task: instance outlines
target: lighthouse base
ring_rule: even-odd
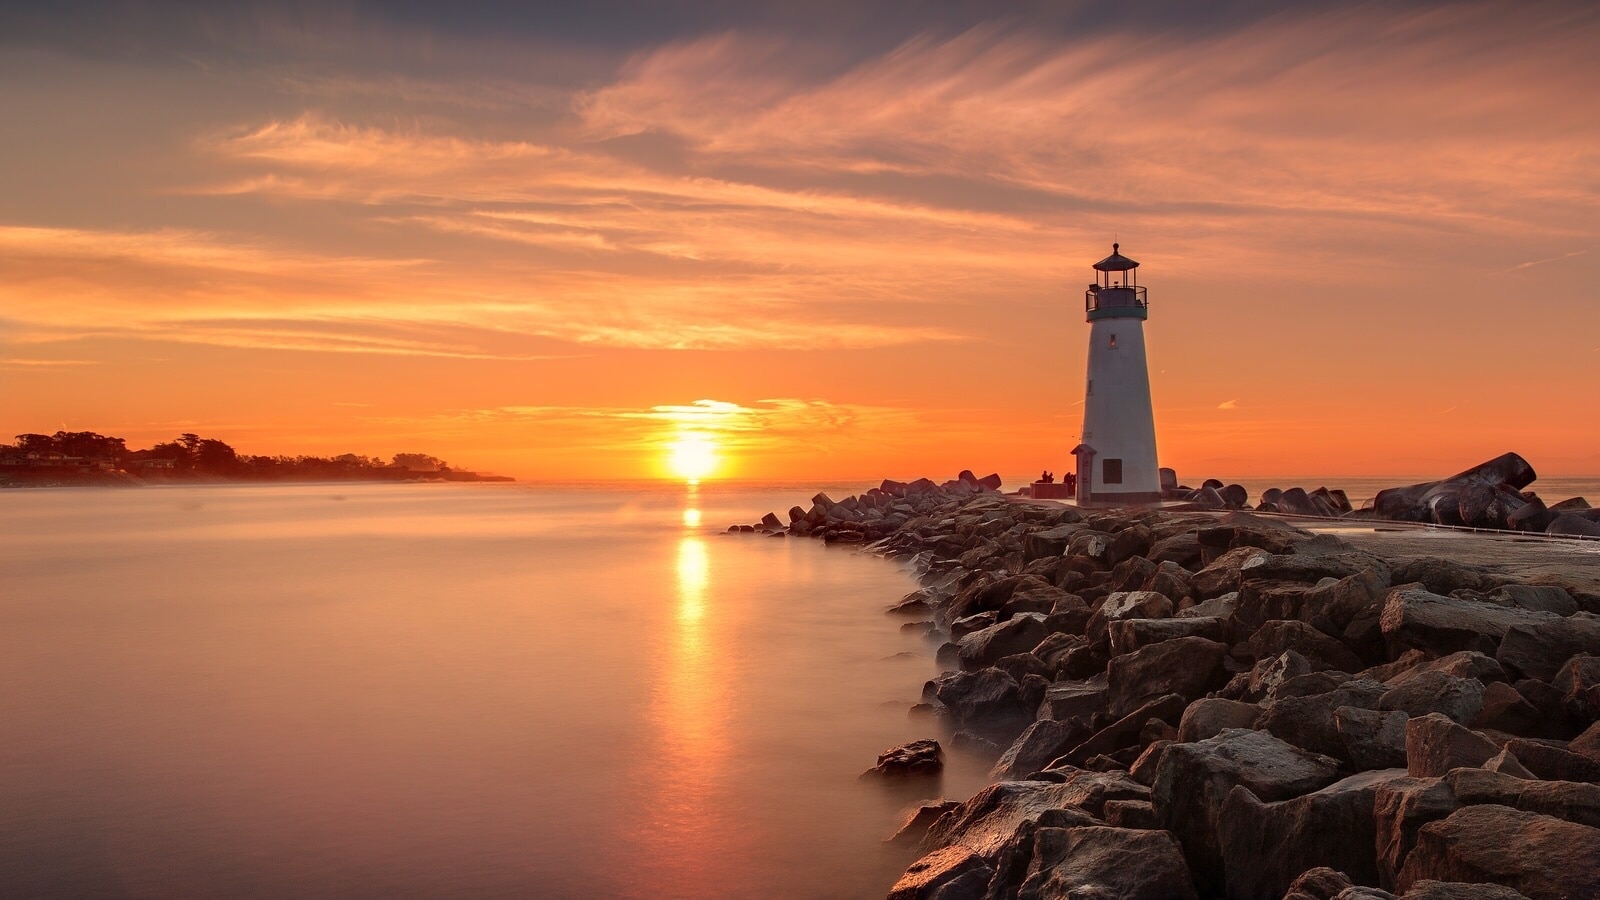
[[[1078,505],[1084,507],[1099,507],[1104,508],[1151,505],[1160,503],[1163,498],[1159,491],[1149,492],[1110,492],[1094,491],[1089,498],[1078,498]]]

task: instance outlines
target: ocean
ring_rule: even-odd
[[[808,501],[818,487],[326,485],[0,491],[0,896],[325,897],[881,897],[913,855],[884,845],[908,804],[939,795],[966,797],[985,782],[981,764],[956,759],[942,781],[899,787],[857,779],[885,748],[936,733],[907,714],[934,669],[932,649],[883,611],[917,585],[896,563],[817,541],[721,533],[726,526]],[[868,485],[830,485],[837,497]]]
[[[838,498],[870,486],[860,485],[235,485],[2,491],[0,503],[0,896],[57,897],[881,897],[915,854],[883,843],[911,805],[939,796],[963,799],[987,782],[984,762],[953,753],[941,780],[897,785],[857,779],[884,748],[939,733],[907,712],[935,670],[932,648],[883,610],[917,585],[897,563],[813,540],[724,534],[726,526],[805,504],[819,488]],[[1587,478],[1559,486],[1600,502],[1600,483]],[[1324,482],[1252,478],[1251,489]]]

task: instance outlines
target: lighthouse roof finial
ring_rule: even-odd
[[[1104,272],[1116,272],[1127,271],[1138,267],[1139,263],[1120,254],[1120,243],[1114,243],[1112,255],[1094,264],[1092,268]]]

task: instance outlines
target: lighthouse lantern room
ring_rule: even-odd
[[[1113,244],[1113,254],[1093,265],[1098,275],[1085,294],[1086,318],[1091,327],[1081,443],[1072,451],[1077,458],[1076,498],[1080,505],[1119,506],[1153,503],[1160,499],[1160,480],[1143,327],[1148,315],[1147,290],[1136,283],[1139,263],[1120,254],[1120,244]]]

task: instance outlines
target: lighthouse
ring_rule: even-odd
[[[1083,506],[1121,506],[1155,502],[1160,499],[1160,480],[1143,327],[1148,315],[1147,290],[1136,282],[1139,263],[1120,254],[1120,244],[1113,244],[1113,254],[1093,265],[1097,277],[1085,293],[1086,319],[1091,324],[1081,443],[1072,451],[1077,458],[1076,500]]]

